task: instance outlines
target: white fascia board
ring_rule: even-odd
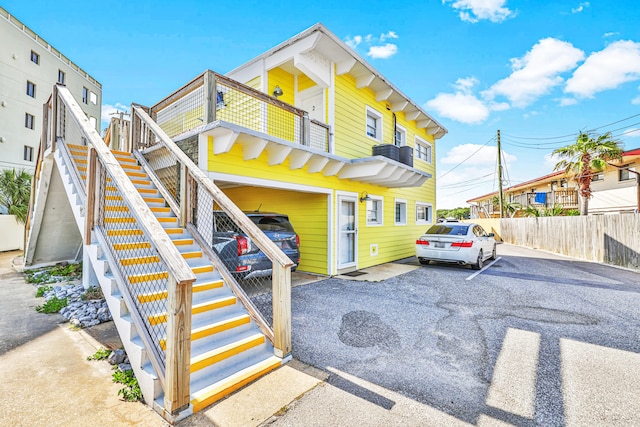
[[[246,67],[226,74],[226,76],[231,78],[239,82],[244,83],[248,82],[253,79],[257,77],[261,77],[263,72],[264,64],[262,60],[250,64]]]
[[[207,173],[208,177],[214,181],[223,181],[241,184],[249,186],[254,186],[288,190],[305,192],[309,193],[332,194],[333,190],[329,188],[305,185],[290,182],[251,177],[247,176],[222,173],[209,171]]]
[[[265,58],[265,69],[270,70],[276,68],[294,58],[296,54],[305,53],[315,48],[322,35],[320,32],[315,32],[300,40],[294,42],[269,56]]]

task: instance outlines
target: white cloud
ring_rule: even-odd
[[[433,99],[428,101],[425,105],[426,108],[436,110],[440,115],[462,123],[471,124],[481,123],[488,118],[490,110],[481,100],[471,93],[473,88],[479,81],[474,77],[469,77],[465,78],[459,78],[453,86],[456,90],[455,93],[440,93]]]
[[[345,40],[345,43],[350,47],[355,50],[359,45],[364,44],[367,51],[366,55],[374,59],[387,59],[396,54],[398,50],[397,44],[391,43],[383,43],[390,39],[398,39],[399,37],[395,31],[390,30],[384,33],[381,33],[379,37],[373,36],[373,34],[367,34],[366,36],[358,35],[352,37],[348,36]]]
[[[640,95],[636,97],[637,98],[632,99],[631,103],[634,105],[640,105]]]
[[[549,153],[544,156],[544,169],[547,170],[552,171],[557,163],[561,160],[563,160],[559,157],[558,157],[552,153]]]
[[[345,43],[350,47],[355,50],[357,47],[362,41],[362,36],[357,35],[352,38],[348,37],[346,38]]]
[[[591,54],[581,66],[576,70],[571,78],[567,80],[565,92],[581,98],[591,98],[595,94],[602,91],[616,88],[626,82],[640,80],[640,43],[622,40],[610,44],[605,49]]]
[[[439,160],[443,164],[459,164],[469,157],[471,153],[476,153],[464,163],[472,164],[474,167],[489,166],[494,167],[497,163],[497,151],[496,147],[485,145],[468,143],[455,146],[450,149],[444,157]],[[503,159],[507,162],[511,163],[517,160],[517,156],[506,153],[503,149]]]
[[[606,32],[608,33],[604,33],[603,36],[605,38],[612,37],[620,34],[618,33],[620,32]]]
[[[478,22],[482,20],[487,20],[498,23],[515,16],[515,12],[505,7],[506,0],[442,0],[442,4],[451,3],[451,7],[459,12],[459,18],[463,21],[474,23]]]
[[[559,101],[559,105],[563,107],[565,106],[569,106],[577,104],[578,102],[575,98],[562,97]]]
[[[621,135],[621,136],[628,137],[636,138],[640,138],[640,128],[632,128],[625,130]]]
[[[588,2],[582,2],[584,3],[580,3],[578,7],[574,8],[571,9],[571,12],[575,14],[575,13],[579,13],[583,11],[586,8],[590,7],[590,3]]]
[[[561,84],[564,79],[558,75],[573,69],[584,57],[584,52],[576,48],[572,44],[553,38],[541,39],[524,57],[511,59],[513,73],[510,76],[497,82],[488,90],[481,94],[489,100],[499,95],[505,96],[515,107],[523,108],[532,103],[540,97],[548,93],[552,88]]]
[[[398,49],[397,45],[390,43],[380,46],[371,46],[366,55],[374,59],[386,59],[392,56],[396,53]]]
[[[381,42],[383,42],[387,40],[388,39],[398,39],[398,35],[393,31],[389,31],[386,33],[381,34],[380,39]]]
[[[117,112],[123,111],[128,112],[130,107],[121,103],[116,103],[115,105],[105,104],[102,105],[101,121],[104,122],[109,123],[112,117],[114,117]]]
[[[439,115],[443,116],[462,123],[471,124],[475,124],[480,123],[487,119],[489,115],[489,108],[480,100],[472,94],[466,94],[462,92],[456,92],[455,94],[440,93],[436,97],[425,104],[427,108],[436,110]]]

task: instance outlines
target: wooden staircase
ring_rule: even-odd
[[[191,411],[197,412],[281,365],[284,360],[275,356],[273,346],[259,328],[187,229],[179,226],[178,219],[145,171],[131,154],[126,152],[111,151],[197,278],[192,287],[192,318],[190,375]],[[168,277],[157,255],[150,255],[151,242],[145,240],[143,233],[133,226],[135,222],[117,191],[107,180],[104,213],[104,223],[117,223],[118,227],[107,231],[113,235],[127,236],[126,243],[118,243],[109,248],[101,247],[96,256],[110,252],[134,290],[134,297],[145,309],[147,326],[154,336],[160,337],[157,343],[162,350],[166,350],[166,338],[161,336],[167,317],[167,291],[136,288],[136,284],[162,280]],[[128,346],[142,347],[141,341],[134,338],[137,334],[127,330],[123,332],[119,330],[129,356],[140,354],[139,360],[131,360],[139,382],[146,376],[157,381],[143,349],[137,348],[130,352]],[[66,144],[82,179],[86,181],[87,146]],[[103,293],[119,313],[112,312],[114,318],[119,315],[126,322],[130,306],[123,310],[118,286],[103,286]],[[162,409],[162,392],[146,391],[145,400],[149,403],[155,401],[156,409]],[[109,273],[114,266],[95,269],[98,276],[102,270],[112,283],[116,276]],[[140,387],[144,390],[159,390],[158,386]]]

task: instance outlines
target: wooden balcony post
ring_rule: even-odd
[[[216,82],[215,75],[212,71],[208,70],[204,74],[203,78],[204,86],[204,93],[205,97],[204,102],[204,116],[203,118],[204,124],[213,123],[216,119],[217,97]]]
[[[291,270],[291,266],[281,266],[275,262],[273,263],[272,286],[272,307],[273,313],[274,351],[276,356],[283,358],[291,353]]]
[[[191,314],[192,300],[191,283],[177,283],[170,273],[168,280],[167,315],[166,348],[166,381],[164,407],[169,414],[176,414],[189,405],[190,401],[190,368]]]
[[[86,187],[85,222],[85,245],[91,244],[91,233],[93,228],[95,215],[96,185],[96,169],[97,157],[95,148],[89,146],[87,157]]]

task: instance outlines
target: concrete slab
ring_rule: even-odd
[[[345,274],[334,276],[337,278],[348,280],[374,282],[378,282],[407,273],[416,269],[420,266],[397,262],[399,263],[387,263],[359,270],[356,272],[361,274],[351,276]]]

